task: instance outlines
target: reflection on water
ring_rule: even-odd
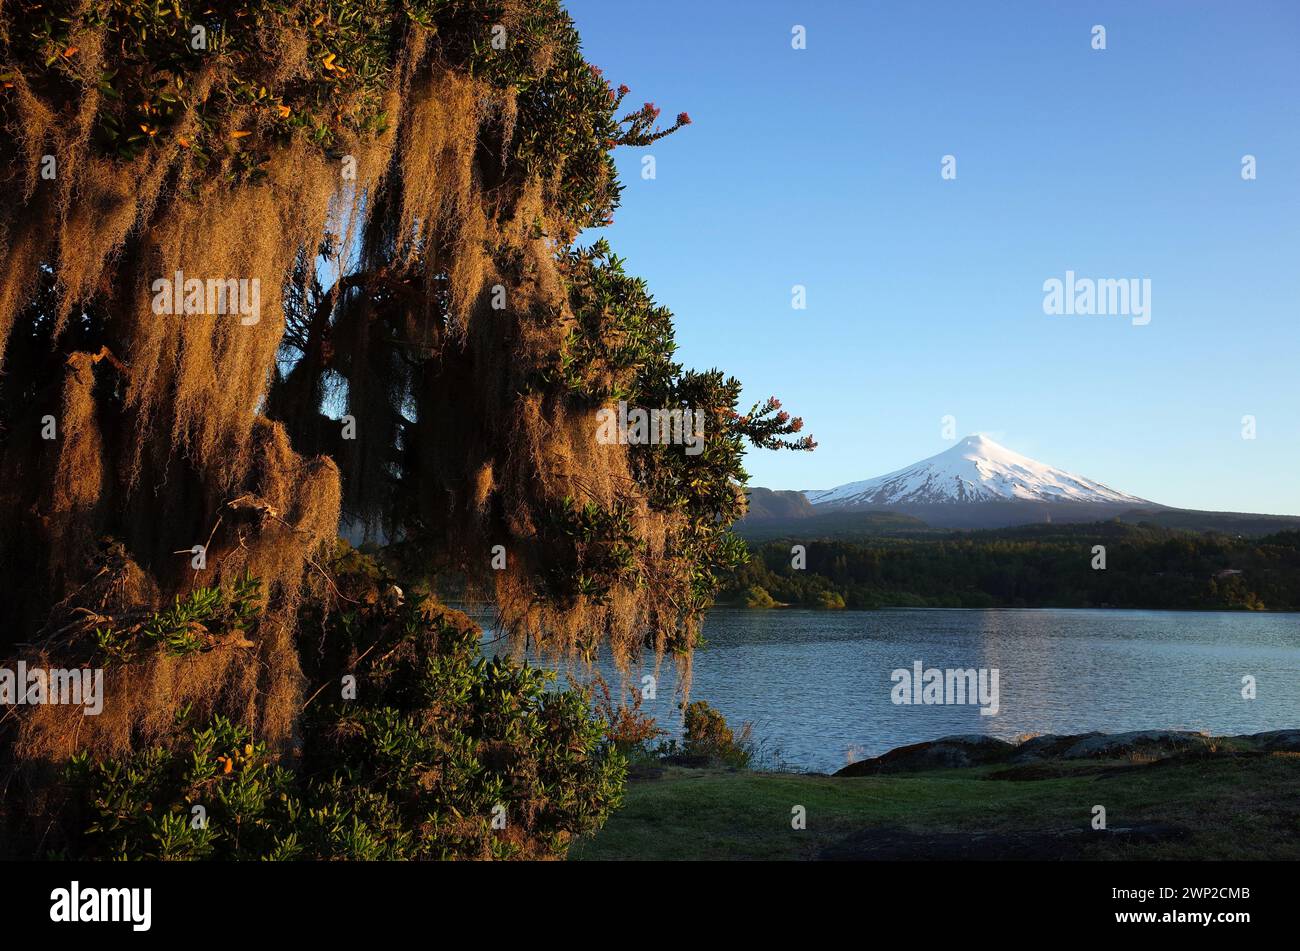
[[[831,772],[854,758],[876,755],[894,747],[954,733],[984,733],[1008,739],[1024,733],[1069,733],[1164,728],[1227,734],[1300,727],[1300,615],[1139,611],[1033,610],[744,611],[719,609],[710,613],[703,628],[707,645],[696,653],[691,698],[708,700],[735,726],[750,720],[756,738],[791,766]],[[896,705],[891,702],[891,671],[918,662],[937,668],[997,668],[1000,672],[1000,710],[997,716],[980,716],[978,706]],[[680,729],[675,670],[667,661],[660,671],[658,698],[643,705],[667,728]],[[1243,675],[1256,677],[1258,696],[1248,702],[1241,695]],[[630,674],[632,684],[654,669],[652,662]],[[611,663],[598,665],[612,684],[619,681]]]

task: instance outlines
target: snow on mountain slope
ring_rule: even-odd
[[[980,433],[963,439],[951,449],[900,470],[868,480],[846,484],[829,490],[810,490],[805,494],[814,506],[888,505],[1006,501],[1064,502],[1116,504],[1147,504],[1146,500],[1114,490],[1103,484],[1038,462],[1004,447]]]

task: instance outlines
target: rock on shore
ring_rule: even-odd
[[[1002,763],[1014,765],[1057,760],[1104,759],[1123,757],[1158,759],[1184,754],[1225,752],[1300,752],[1300,728],[1234,736],[1216,737],[1200,732],[1161,730],[1148,730],[1111,734],[1093,732],[1073,735],[1043,735],[1010,742],[983,735],[954,735],[897,748],[880,756],[852,763],[833,774],[842,777],[865,776],[926,770],[959,768]]]

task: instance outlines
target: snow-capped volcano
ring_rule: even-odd
[[[829,490],[815,490],[804,493],[814,506],[882,506],[993,502],[1039,502],[1119,505],[1124,504],[1149,505],[1145,500],[1113,489],[1101,483],[1041,463],[1002,446],[980,433],[963,439],[952,448],[900,470],[860,482],[849,483]]]

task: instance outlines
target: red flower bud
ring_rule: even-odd
[[[677,123],[682,126],[689,125],[693,122],[692,121],[688,113],[682,112],[677,115]]]

